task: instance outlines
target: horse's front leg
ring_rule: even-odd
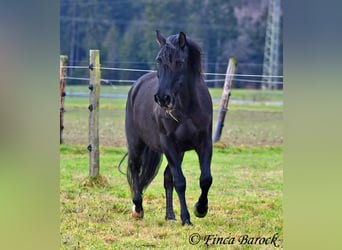
[[[212,183],[211,167],[212,149],[212,138],[208,138],[202,141],[202,142],[196,150],[197,153],[199,158],[200,164],[201,173],[200,178],[200,183],[201,191],[202,191],[197,203],[195,204],[195,208],[194,212],[195,216],[199,217],[201,218],[206,216],[208,209],[208,197],[207,199],[208,192]]]
[[[175,146],[173,142],[167,136],[161,136],[161,142],[163,151],[168,161],[168,166],[169,166],[173,181],[173,185],[179,198],[181,210],[181,214],[180,216],[182,221],[182,225],[192,225],[189,212],[187,208],[185,196],[186,186],[186,180],[181,168],[181,165],[183,157],[183,153],[177,151]]]
[[[164,185],[166,197],[166,214],[165,219],[168,220],[176,220],[173,208],[173,179],[171,171],[169,166],[168,164],[164,172]],[[182,162],[184,154],[184,152],[181,156],[180,161]]]

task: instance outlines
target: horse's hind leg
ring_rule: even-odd
[[[201,191],[202,191],[197,203],[195,204],[195,208],[194,212],[195,216],[199,217],[201,218],[206,216],[208,209],[208,197],[207,199],[208,192],[212,183],[211,169],[210,169],[212,154],[212,143],[211,138],[208,138],[208,140],[200,145],[200,146],[196,151],[199,157],[201,172],[200,179],[200,183]]]
[[[128,180],[130,183],[132,194],[132,200],[134,204],[133,208],[132,209],[132,217],[136,219],[141,219],[144,217],[144,213],[142,205],[143,198],[142,197],[142,190],[140,189],[139,182],[139,175],[141,167],[141,155],[139,154],[129,152],[128,167],[129,175],[127,176]]]
[[[165,219],[168,220],[176,220],[173,208],[173,180],[169,165],[168,164],[164,172],[164,185],[166,196],[166,214]]]

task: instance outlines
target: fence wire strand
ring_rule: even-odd
[[[281,75],[277,76],[262,75],[244,74],[228,74],[228,75],[224,73],[203,73],[204,76],[234,76],[233,81],[239,82],[260,83],[276,84],[280,85],[285,84],[281,81],[273,81],[275,80],[269,81],[274,78],[277,79],[282,79],[285,77]],[[155,70],[136,69],[128,68],[117,68],[103,67],[98,68],[101,70],[123,71],[136,72],[155,72]],[[109,84],[116,82],[117,83],[134,83],[136,80],[109,79],[101,79],[101,82]],[[89,78],[77,77],[69,76],[64,78],[64,79],[84,81],[89,81]],[[60,68],[75,69],[89,69],[89,66],[63,66]],[[204,81],[207,82],[220,82],[226,80],[224,79],[208,79]],[[263,80],[236,78],[236,77],[259,78],[263,78]],[[264,80],[267,79],[269,80]]]
[[[280,81],[266,81],[260,80],[240,79],[235,79],[234,77],[233,82],[246,82],[259,84],[266,83],[278,85],[282,85],[284,83]],[[112,79],[100,79],[101,83],[104,85],[110,85],[114,86],[113,83],[133,83],[137,80],[132,80]],[[89,81],[90,79],[91,78],[72,77],[65,77],[61,79],[65,79],[70,80]],[[207,80],[204,81],[208,83],[219,82],[223,82],[226,80],[224,79],[209,79]]]

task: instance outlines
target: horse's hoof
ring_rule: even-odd
[[[172,224],[177,222],[177,220],[175,219],[166,219],[166,223],[168,223]]]
[[[174,214],[168,214],[165,216],[165,220],[172,221],[176,221],[176,218]]]
[[[132,210],[132,214],[131,212],[132,218],[139,220],[139,219],[143,219],[144,215],[144,211],[142,209],[140,212],[136,212],[135,207],[135,205],[133,205]]]
[[[185,225],[189,226],[193,226],[193,225],[190,220],[191,219],[187,219],[182,222],[182,226],[186,226]]]
[[[165,217],[165,220],[170,221],[176,221],[176,218],[174,217]]]
[[[194,215],[197,217],[202,218],[206,216],[208,211],[208,206],[205,206],[205,209],[202,211],[199,210],[198,207],[199,206],[198,203],[196,203],[194,209]]]

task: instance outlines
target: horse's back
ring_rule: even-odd
[[[143,92],[146,92],[146,89],[152,89],[150,88],[156,89],[157,87],[158,82],[157,81],[156,72],[152,72],[145,74],[138,79],[132,86],[129,92],[128,96],[128,100],[133,104],[138,94],[143,94]],[[152,93],[147,93],[150,94]]]
[[[157,130],[157,126],[155,120],[153,116],[153,112],[155,104],[154,99],[154,95],[157,91],[158,87],[158,81],[157,77],[156,72],[152,72],[144,75],[137,80],[132,86],[128,94],[128,97],[126,105],[126,134],[129,145],[132,139],[135,143],[137,139],[143,142],[154,149],[158,152],[159,146],[158,134],[154,132]]]

